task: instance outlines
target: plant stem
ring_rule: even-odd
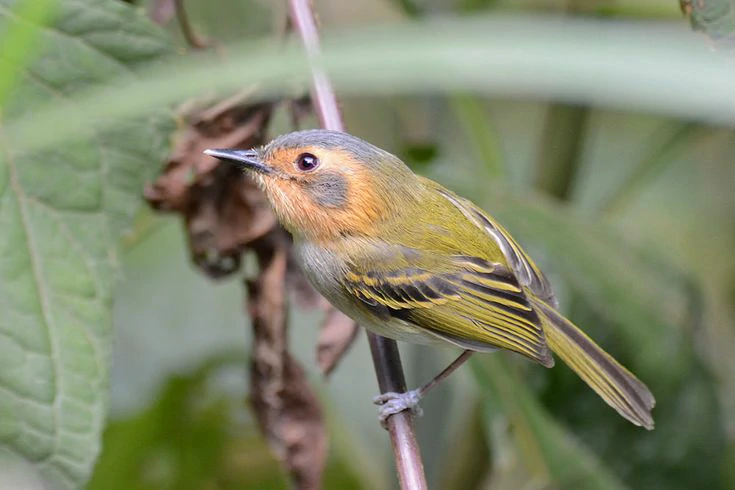
[[[412,414],[408,410],[388,417],[387,425],[393,447],[399,481],[402,489],[422,490],[427,488],[420,451],[417,443]],[[406,392],[406,385],[397,345],[395,341],[370,333],[368,335],[372,357],[381,393],[390,391]],[[329,80],[321,70],[314,68],[313,73],[312,101],[321,125],[326,129],[344,131],[344,125],[336,97]],[[320,49],[318,32],[314,15],[311,9],[310,0],[289,0],[290,11],[293,24],[310,56],[318,54]]]
[[[322,127],[330,130],[344,131],[344,125],[335,94],[330,82],[323,71],[313,68],[312,73],[313,82],[312,95],[312,102]],[[320,49],[319,38],[315,19],[309,0],[290,0],[289,2],[293,26],[300,36],[308,55],[313,56],[319,53]]]
[[[185,8],[184,0],[175,0],[175,10],[178,22],[184,38],[189,46],[195,49],[204,49],[208,47],[208,44],[199,37],[195,32],[189,20],[189,18]]]
[[[395,457],[398,476],[401,489],[423,490],[428,489],[419,447],[416,438],[413,420],[413,415],[409,410],[390,416],[386,422],[390,435]],[[398,348],[395,341],[368,332],[368,338],[379,386],[381,393],[392,392],[404,393],[407,389]]]

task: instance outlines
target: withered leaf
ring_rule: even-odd
[[[328,304],[325,306],[326,315],[321,327],[317,347],[317,363],[323,375],[328,376],[334,369],[352,345],[358,334],[359,328],[356,322],[332,306]]]
[[[322,412],[316,395],[309,385],[304,370],[287,350],[287,300],[286,281],[290,241],[283,230],[277,228],[254,243],[252,247],[256,254],[260,269],[259,276],[254,280],[246,281],[248,294],[247,305],[252,321],[254,336],[253,352],[250,371],[251,383],[250,401],[261,429],[266,437],[272,450],[286,467],[296,488],[306,490],[321,488],[321,480],[327,454],[327,441]]]
[[[253,182],[238,170],[202,153],[206,148],[226,148],[233,147],[250,148],[264,143],[264,130],[269,121],[274,104],[270,102],[253,104],[247,102],[247,92],[205,109],[190,109],[183,118],[185,126],[177,135],[172,153],[163,172],[154,183],[145,187],[144,196],[155,210],[181,213],[184,217],[192,260],[209,276],[219,278],[239,270],[241,253],[248,245],[279,225],[264,196]]]

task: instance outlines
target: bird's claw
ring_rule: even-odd
[[[372,401],[379,406],[378,412],[380,421],[382,426],[386,428],[386,421],[390,416],[401,412],[405,410],[409,410],[417,416],[421,416],[423,412],[419,404],[422,397],[418,389],[401,393],[389,392],[376,396]]]

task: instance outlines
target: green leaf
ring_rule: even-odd
[[[38,39],[43,31],[37,28],[38,25],[46,25],[55,12],[56,0],[26,0],[17,2],[14,8],[14,15],[24,21],[9,23],[8,27],[0,32],[0,46],[3,46],[3,55],[0,59],[0,66],[9,65],[10,69],[0,70],[0,109],[3,105],[10,91],[17,83],[22,73],[21,67],[25,68],[26,64],[30,62],[38,49]]]
[[[462,91],[517,97],[529,97],[659,113],[732,126],[735,120],[730,108],[735,67],[687,37],[622,22],[605,22],[565,19],[562,30],[558,19],[502,18],[459,19],[366,28],[351,28],[340,33],[324,33],[324,56],[314,61],[323,63],[336,87],[346,93],[372,94],[419,93],[442,91]],[[297,87],[308,87],[311,77],[302,46],[271,39],[232,47],[226,60],[217,55],[195,57],[158,66],[137,83],[87,90],[74,109],[56,102],[19,120],[7,132],[25,148],[47,147],[85,130],[89,117],[124,117],[213,91],[234,90],[260,82],[269,90],[262,94],[293,93]]]
[[[535,486],[557,488],[572,488],[582,490],[618,490],[626,487],[604,465],[569,432],[554,420],[527,388],[525,382],[502,355],[477,357],[470,363],[474,374],[486,398],[486,418],[489,429],[495,429],[498,424],[507,425],[514,441],[510,450],[519,453],[526,473]],[[509,457],[497,458],[497,443],[492,446],[496,452],[495,464],[497,473],[502,462],[518,458]],[[497,441],[496,430],[491,430],[491,438]]]
[[[3,128],[19,115],[29,113],[37,106],[50,103],[61,104],[74,110],[78,91],[112,81],[125,84],[135,79],[135,65],[156,59],[171,52],[166,37],[138,11],[121,2],[102,0],[68,0],[59,5],[53,26],[32,24],[13,9],[17,1],[0,0],[0,33],[14,30],[21,24],[35,32],[28,35],[44,47],[40,58],[29,64],[23,59],[9,59],[0,51],[4,69],[17,70],[20,82],[7,100],[0,118],[0,317],[0,456],[10,454],[31,463],[55,488],[81,488],[89,476],[99,449],[107,409],[112,287],[115,277],[117,245],[139,204],[141,187],[160,161],[170,126],[170,118],[161,113],[136,121],[114,122],[89,119],[84,139],[66,140],[41,153],[30,153],[19,148]],[[108,129],[100,131],[96,124],[103,123]]]

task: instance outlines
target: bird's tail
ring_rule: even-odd
[[[650,430],[655,426],[650,410],[655,406],[655,399],[647,387],[631,373],[597,345],[579,329],[550,306],[538,299],[532,297],[531,301],[541,320],[546,338],[550,348],[600,396],[622,416],[634,424]]]

